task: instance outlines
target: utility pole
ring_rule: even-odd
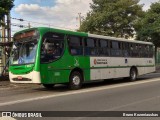
[[[78,13],[79,26],[79,28],[82,24],[82,18],[81,13]]]
[[[2,20],[2,42],[3,42],[7,41],[5,40],[6,38],[6,31],[5,26],[6,28],[5,19],[5,15]],[[1,59],[1,63],[0,63],[1,65],[0,70],[1,68],[1,72],[2,72],[4,65],[5,67],[6,61],[6,55],[4,55],[4,51],[5,52],[3,48],[2,47],[0,48],[2,52],[1,56],[2,54]]]
[[[0,53],[1,51],[0,58],[0,73],[2,73],[3,67],[2,68],[3,64],[2,58],[3,56],[3,51],[1,46],[0,49]],[[0,32],[0,38],[1,36],[0,41],[1,43],[3,39],[2,36],[2,20],[0,20],[0,29],[1,27]]]
[[[28,28],[31,28],[31,24],[29,22],[28,24]]]
[[[5,33],[6,35],[5,26],[5,15],[2,20],[2,42],[5,42]]]
[[[7,29],[8,41],[11,41],[11,20],[10,13],[8,13],[7,18]]]

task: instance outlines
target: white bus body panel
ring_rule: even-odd
[[[132,66],[133,66],[137,67],[138,73],[138,75],[141,75],[153,72],[155,71],[154,60],[153,58],[133,58],[115,57],[90,57],[91,76],[90,75],[91,80],[106,79],[114,78],[129,77],[130,73],[130,70]]]

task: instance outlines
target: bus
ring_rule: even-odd
[[[54,28],[40,27],[27,29],[16,33],[13,38],[14,42],[10,58],[9,71],[9,78],[12,83],[34,83],[41,84],[48,89],[52,88],[56,84],[67,84],[70,89],[80,89],[83,83],[92,81],[97,80],[121,78],[127,78],[132,81],[136,80],[137,76],[153,72],[155,71],[154,45],[152,43],[125,39],[106,36],[91,34],[80,32],[76,32],[67,30],[63,30]]]

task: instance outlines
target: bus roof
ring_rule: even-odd
[[[61,29],[56,28],[42,27],[35,27],[27,29],[26,29],[19,31],[14,34],[14,36],[17,34],[23,33],[27,31],[33,30],[37,30],[36,29],[41,32],[45,32],[43,31],[50,32],[48,31],[53,32],[68,34],[74,35],[83,36],[87,37],[89,35],[87,33],[74,31]]]
[[[140,41],[136,40],[130,40],[122,38],[119,38],[107,36],[100,35],[92,34],[81,32],[74,31],[61,29],[56,28],[42,27],[34,27],[36,28],[25,29],[14,34],[22,33],[26,31],[37,29],[40,31],[45,31],[43,30],[47,31],[45,30],[50,31],[54,31],[59,33],[63,33],[73,35],[75,35],[87,37],[88,36],[89,37],[98,38],[111,40],[120,41],[133,43],[146,44],[153,45],[153,43],[149,42]]]
[[[54,32],[67,34],[74,35],[87,37],[89,35],[87,33],[74,31],[61,29],[54,28],[42,27],[38,27],[37,29],[41,31],[45,30],[48,31]]]
[[[122,38],[111,37],[109,36],[98,35],[92,34],[88,34],[89,37],[98,38],[111,40],[120,41],[133,43],[146,44],[153,45],[153,43],[149,42],[140,41],[136,40],[130,40]]]

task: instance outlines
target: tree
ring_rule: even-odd
[[[13,5],[14,0],[0,0],[0,22],[6,14],[7,16],[9,12],[11,10],[14,5],[14,3]]]
[[[160,2],[155,2],[157,3],[152,3],[149,10],[147,11],[146,12],[144,17],[135,24],[135,28],[137,35],[137,39],[142,40],[140,41],[144,41],[153,42],[153,43],[155,46],[155,54],[157,51],[157,47],[160,47]]]
[[[137,21],[135,28],[135,29],[137,33],[137,38],[141,40],[146,41],[153,42],[156,46],[160,46],[160,41],[158,40],[160,31],[160,25],[159,27],[160,19],[160,3],[158,2],[154,3],[153,2],[150,8],[145,14],[145,15],[142,20]]]
[[[90,32],[90,33],[106,35],[110,36],[121,37],[129,37],[134,35],[134,23],[136,19],[141,17],[143,16],[142,5],[138,5],[139,0],[93,0],[93,3],[90,5],[91,9],[91,10],[88,14],[87,12],[87,16],[80,27],[79,31]]]

